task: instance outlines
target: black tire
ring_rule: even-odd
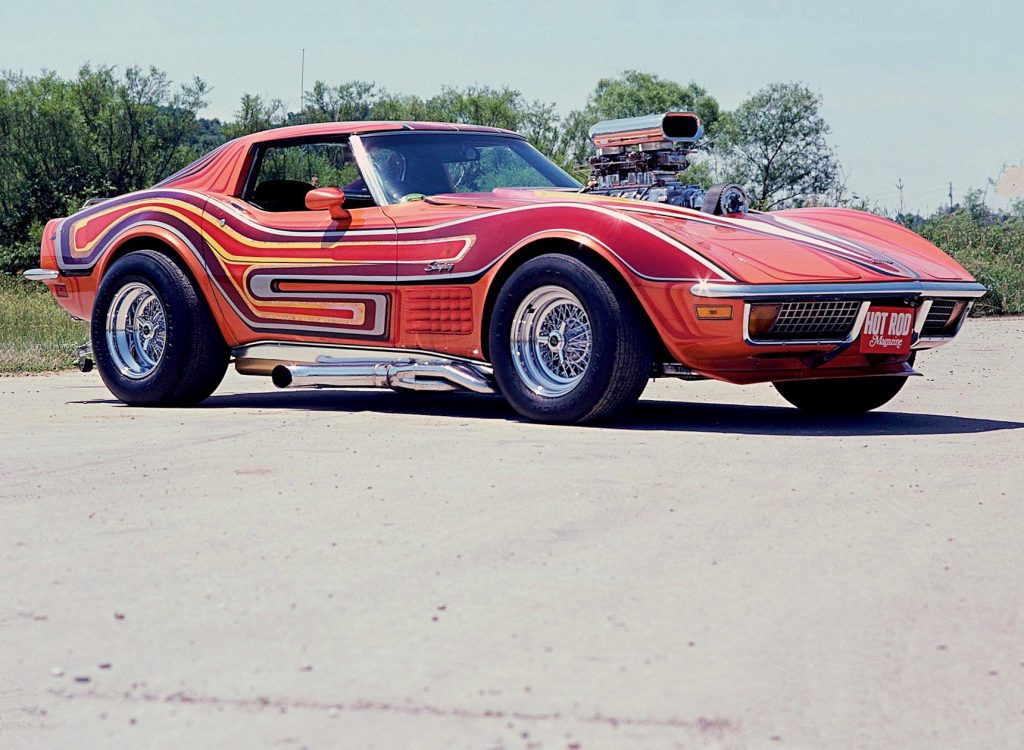
[[[554,423],[581,423],[611,418],[638,400],[652,374],[653,344],[649,322],[639,305],[618,280],[573,257],[559,254],[548,254],[532,259],[513,272],[499,291],[492,316],[489,337],[489,352],[499,390],[519,414],[531,420]],[[578,311],[581,306],[585,314],[575,321],[576,340],[567,335],[561,342],[567,352],[573,347],[582,352],[580,330],[588,343],[589,359],[575,363],[583,369],[569,378],[573,383],[566,392],[544,394],[523,372],[523,353],[528,347],[514,346],[511,333],[522,304],[548,289],[562,290],[563,309]],[[559,362],[566,362],[565,353],[557,353]],[[558,303],[552,303],[553,316],[557,314]],[[564,336],[566,324],[564,320],[560,329]],[[527,315],[534,310],[526,305]]]
[[[152,250],[140,250],[119,259],[112,265],[99,286],[91,321],[91,336],[95,362],[104,383],[118,399],[129,405],[148,406],[189,406],[204,400],[217,388],[224,376],[230,356],[230,352],[205,302],[182,269],[168,257]],[[133,293],[147,301],[163,315],[156,316],[162,324],[163,344],[155,363],[139,354],[139,348],[108,341],[107,328],[112,306],[116,307],[114,318],[122,311],[131,309]],[[158,306],[151,302],[155,296]]]
[[[825,415],[858,414],[867,412],[886,404],[898,394],[909,379],[905,376],[878,376],[859,378],[843,378],[797,381],[781,381],[773,383],[777,391],[790,403],[807,413]],[[913,365],[916,352],[911,354],[908,364]]]

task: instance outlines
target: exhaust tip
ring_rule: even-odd
[[[278,365],[273,370],[271,375],[273,384],[279,388],[285,388],[291,385],[293,378],[290,369],[284,365]]]

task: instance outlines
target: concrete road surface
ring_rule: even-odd
[[[771,387],[657,381],[627,420],[601,429],[523,424],[498,398],[398,395],[389,392],[275,391],[268,381],[232,375],[200,409],[129,409],[112,400],[95,373],[0,379],[0,748],[434,748],[582,750],[639,748],[1022,748],[1024,737],[1024,319],[970,321],[960,341],[918,359],[922,372],[884,412],[851,419],[809,419],[784,404]]]

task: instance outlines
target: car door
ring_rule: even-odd
[[[388,345],[393,339],[392,317],[396,269],[396,232],[394,223],[374,202],[353,159],[347,139],[318,138],[256,144],[249,176],[239,196],[210,199],[204,213],[203,235],[210,271],[222,292],[226,317],[234,320],[235,345],[262,340],[303,340],[339,344]],[[326,210],[310,210],[305,207],[305,194],[315,188],[340,187],[347,196],[339,219]]]

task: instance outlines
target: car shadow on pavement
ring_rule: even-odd
[[[372,412],[384,414],[416,414],[421,415],[514,420],[518,417],[502,397],[458,392],[435,393],[322,388],[245,393],[214,395],[201,403],[197,408],[282,409],[347,412]]]
[[[793,407],[669,401],[642,400],[611,427],[619,429],[683,431],[767,435],[813,436],[863,436],[968,434],[1004,430],[1024,429],[1024,423],[962,416],[879,410],[865,414],[837,416],[806,415]]]
[[[861,415],[823,417],[803,414],[793,407],[657,400],[641,400],[636,406],[614,421],[597,425],[600,429],[609,429],[805,436],[842,436],[967,434],[1024,428],[1024,423],[954,415],[915,413],[883,410]],[[196,408],[276,409],[349,412],[374,412],[384,414],[411,414],[458,418],[499,419],[516,421],[520,419],[501,397],[458,393],[402,393],[387,391],[349,391],[322,389],[214,395]]]

